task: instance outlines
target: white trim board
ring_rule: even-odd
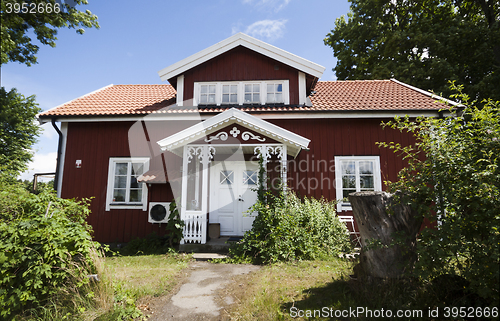
[[[265,135],[274,139],[288,146],[289,154],[295,157],[302,149],[307,149],[309,144],[310,140],[259,118],[239,110],[235,108],[231,108],[204,121],[196,124],[188,128],[157,142],[160,146],[162,150],[174,150],[186,145],[222,128],[232,124],[237,123],[247,128],[258,131]]]
[[[328,119],[351,118],[393,118],[397,116],[403,117],[407,115],[412,118],[420,116],[427,117],[439,117],[439,110],[419,111],[385,111],[343,111],[321,112],[276,112],[250,113],[250,115],[263,119]],[[188,113],[158,113],[146,114],[143,116],[134,116],[130,117],[126,116],[81,116],[69,117],[63,116],[55,117],[57,122],[108,122],[129,121],[133,122],[143,120],[147,117],[147,121],[167,121],[190,120],[205,120],[214,116],[214,114],[200,114],[196,112]],[[450,115],[448,111],[444,110],[444,116]],[[50,117],[43,122],[50,122]]]
[[[159,71],[158,73],[162,81],[164,81],[181,74],[190,69],[207,61],[240,45],[288,65],[299,70],[316,77],[320,79],[326,67],[322,66],[283,50],[240,32],[224,40],[167,67]]]
[[[448,104],[457,107],[465,107],[461,104],[453,101],[427,91],[421,89],[410,85],[393,78],[389,79],[396,83],[425,95],[430,97],[434,99],[436,99],[436,101],[443,101]]]

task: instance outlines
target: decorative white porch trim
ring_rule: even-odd
[[[266,141],[266,139],[260,136],[259,136],[247,131],[245,131],[241,134],[241,138],[245,141],[249,141],[247,140],[252,139],[262,142]],[[210,136],[204,140],[208,143],[216,140],[226,141],[227,140],[229,136],[227,132],[221,132],[214,136]],[[229,134],[235,138],[237,138],[241,131],[236,127],[233,127]]]
[[[181,218],[185,224],[183,231],[183,238],[180,244],[191,243],[198,243],[205,244],[207,232],[208,194],[208,171],[210,163],[213,161],[217,147],[237,146],[232,144],[222,144],[220,145],[185,145],[183,149],[183,166],[181,204]],[[287,157],[287,146],[283,144],[243,144],[238,146],[243,147],[253,147],[254,154],[263,159],[265,166],[274,154],[279,159],[281,164],[281,178],[283,185],[283,190],[286,191],[287,169],[286,163]],[[196,210],[188,210],[188,201],[187,197],[188,193],[188,164],[193,162],[201,165],[196,165],[195,176],[194,194],[196,203],[201,202],[201,206]],[[201,188],[201,200],[196,199],[199,194]],[[200,185],[200,173],[201,175],[201,187]]]
[[[219,135],[218,139],[222,140],[228,133],[212,136],[209,135],[227,126],[234,124],[238,124],[249,129],[256,131],[281,143],[287,146],[287,152],[295,158],[302,149],[307,149],[310,140],[259,118],[234,108],[230,109],[168,137],[157,142],[160,146],[162,150],[168,150],[178,154],[181,154],[177,151],[182,147],[204,137],[208,137],[209,140]],[[247,138],[243,136],[248,132],[244,132],[242,138]]]
[[[263,159],[264,167],[268,162],[270,158],[271,160],[272,155],[276,155],[279,158],[281,167],[280,168],[280,173],[281,179],[283,186],[283,192],[286,192],[287,188],[287,146],[283,144],[284,145],[259,145],[254,148],[254,154]]]

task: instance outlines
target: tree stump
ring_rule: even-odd
[[[398,278],[414,266],[416,258],[416,239],[423,220],[421,216],[414,212],[409,205],[394,202],[394,195],[384,192],[363,192],[351,193],[349,197],[353,210],[353,214],[359,229],[362,247],[360,255],[360,263],[355,272],[359,277],[368,276],[379,278]],[[369,239],[381,241],[382,247],[370,249],[365,248]],[[400,235],[399,242],[395,244],[395,235]]]

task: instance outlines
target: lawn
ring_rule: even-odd
[[[191,256],[181,254],[177,255],[170,255],[124,256],[106,258],[105,263],[116,285],[120,287],[123,291],[131,294],[137,298],[148,296],[159,296],[169,292],[177,283],[179,279],[177,276],[182,269],[186,268]]]
[[[118,256],[108,257],[104,259],[102,272],[103,276],[101,282],[108,284],[109,286],[100,288],[107,289],[113,303],[107,306],[105,311],[90,311],[86,314],[91,318],[98,315],[96,320],[101,321],[112,321],[121,319],[125,320],[142,317],[141,313],[149,311],[149,307],[148,302],[154,297],[166,295],[182,280],[181,271],[188,266],[191,259],[191,255],[179,254],[159,254],[155,255],[127,256]]]
[[[225,317],[234,320],[292,320],[289,308],[296,307],[303,309],[314,309],[326,305],[334,307],[353,303],[346,293],[347,289],[345,285],[340,287],[330,288],[331,282],[347,283],[352,269],[353,262],[336,258],[324,261],[309,261],[282,263],[266,266],[262,269],[251,274],[238,277],[234,283],[225,289],[227,295],[235,297],[235,304],[225,311]]]

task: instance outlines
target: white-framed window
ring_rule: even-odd
[[[106,211],[113,209],[138,209],[147,210],[147,187],[145,183],[138,182],[137,178],[149,169],[149,158],[141,157],[128,157],[126,158],[119,157],[115,158],[110,158],[109,162],[108,177],[107,192]]]
[[[336,193],[337,199],[339,201],[337,208],[338,212],[352,210],[351,205],[347,198],[350,193],[362,191],[382,191],[380,164],[380,160],[379,156],[335,156]]]
[[[290,104],[289,89],[289,80],[273,80],[271,81],[252,81],[230,82],[206,82],[194,83],[194,105],[214,105],[231,104],[235,105],[252,104]]]
[[[200,104],[215,104],[216,102],[216,84],[204,84],[200,85]]]
[[[238,95],[238,85],[236,84],[223,84],[222,87],[222,103],[225,104],[238,104],[238,99],[237,101]]]
[[[267,100],[266,98],[267,103],[283,103],[283,85],[280,83],[268,83],[267,86]]]
[[[250,83],[244,85],[244,103],[247,104],[253,104],[260,103],[261,99],[260,93],[261,91],[261,84],[257,83]]]

